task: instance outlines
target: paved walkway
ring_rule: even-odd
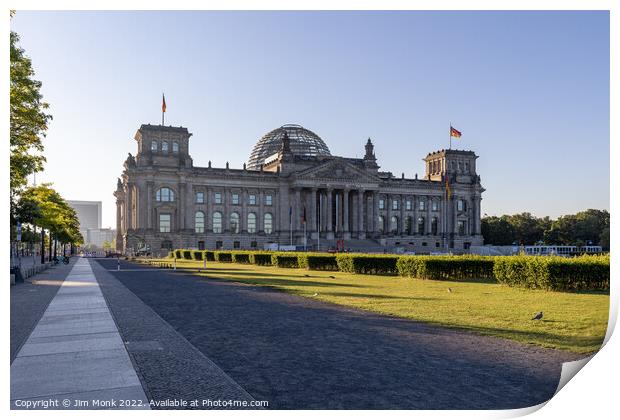
[[[92,270],[89,260],[80,257],[75,264],[30,336],[11,365],[11,408],[62,408],[74,409],[113,408],[148,408],[148,401]],[[140,400],[147,405],[140,407],[118,407],[119,400]],[[93,406],[93,400],[101,401],[103,405]],[[76,400],[86,401],[85,405],[76,404]],[[107,407],[113,401],[117,404]]]

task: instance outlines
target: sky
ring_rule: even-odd
[[[326,142],[334,156],[363,157],[365,140],[372,137],[380,169],[412,177],[424,174],[423,159],[429,152],[449,147],[449,123],[463,133],[460,140],[453,140],[452,148],[475,151],[478,156],[477,169],[484,187],[482,214],[497,215],[525,212],[553,218],[591,208],[609,209],[610,168],[609,101],[609,14],[605,11],[429,12],[425,11],[363,12],[164,12],[42,12],[18,11],[10,24],[32,62],[53,118],[44,142],[47,161],[44,172],[37,174],[36,183],[49,182],[67,199],[103,201],[103,227],[116,227],[114,193],[127,153],[136,154],[135,131],[144,123],[161,123],[161,95],[165,92],[167,105],[166,124],[190,128],[190,150],[195,166],[242,166],[256,141],[265,133],[286,123],[297,123],[315,132]]]

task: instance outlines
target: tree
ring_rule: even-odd
[[[551,223],[549,218],[541,219],[537,218],[529,213],[525,212],[523,213],[517,214],[510,216],[505,216],[510,224],[513,228],[515,233],[515,241],[519,244],[534,244],[543,240],[546,226]]]
[[[500,217],[493,216],[481,218],[481,229],[485,244],[500,245],[511,245],[515,239],[515,233],[514,228],[509,221],[508,216],[505,215]]]
[[[30,59],[26,56],[24,50],[18,46],[19,36],[11,30],[10,37],[10,191],[11,213],[15,212],[15,205],[20,192],[27,184],[27,177],[35,172],[42,170],[45,157],[40,154],[44,149],[42,141],[52,116],[44,111],[50,106],[42,101],[41,88],[41,82],[33,79],[34,73]]]
[[[35,203],[39,211],[36,217],[33,218],[32,223],[49,231],[50,237],[48,244],[51,253],[53,239],[63,244],[69,243],[78,245],[84,242],[79,229],[79,222],[75,210],[69,206],[59,193],[52,188],[50,184],[42,184],[35,187],[31,187],[25,190],[20,197],[19,206],[23,203]],[[42,247],[44,243],[44,233],[42,230]]]

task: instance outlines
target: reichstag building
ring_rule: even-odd
[[[325,142],[315,133],[298,125],[285,125],[267,133],[255,145],[244,168],[212,167],[211,162],[205,167],[194,166],[189,150],[190,134],[187,128],[157,125],[142,125],[135,134],[137,155],[129,154],[115,192],[117,207],[117,250],[129,254],[148,249],[154,255],[161,255],[174,248],[215,249],[260,249],[296,245],[297,249],[322,250],[339,247],[357,251],[410,251],[418,253],[447,252],[464,253],[472,246],[482,245],[480,210],[482,187],[476,171],[476,156],[474,152],[449,149],[430,153],[424,158],[426,171],[423,177],[408,178],[380,170],[371,139],[367,140],[363,159],[333,156]]]

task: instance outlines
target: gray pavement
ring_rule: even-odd
[[[106,402],[112,398],[143,401],[141,406],[122,407],[114,406],[110,408],[149,408],[148,401],[98,285],[88,260],[81,258],[76,261],[39,321],[11,364],[11,408],[24,408],[26,404],[45,401],[55,401],[50,408],[103,408],[92,404],[92,399]],[[76,400],[85,401],[84,405],[75,404]]]
[[[255,399],[269,401],[269,408],[282,409],[503,409],[529,407],[552,398],[558,384],[562,362],[579,359],[583,356],[525,345],[499,338],[483,336],[339,306],[278,292],[272,289],[210,279],[179,271],[145,269],[138,265],[122,261],[120,271],[116,271],[116,261],[101,260],[95,271],[125,341],[151,341],[149,351],[129,349],[147,389],[161,397],[191,395],[189,388],[196,387],[196,396],[208,388],[207,367],[196,365],[195,360],[210,360]],[[192,346],[178,347],[178,334],[182,335]],[[154,335],[159,326],[166,326],[166,334]]]
[[[61,264],[52,267],[47,270],[27,279],[22,283],[11,286],[10,291],[10,335],[10,362],[12,363],[21,347],[29,336],[43,315],[49,304],[56,294],[62,283],[71,270],[76,260],[74,257],[68,265]]]

